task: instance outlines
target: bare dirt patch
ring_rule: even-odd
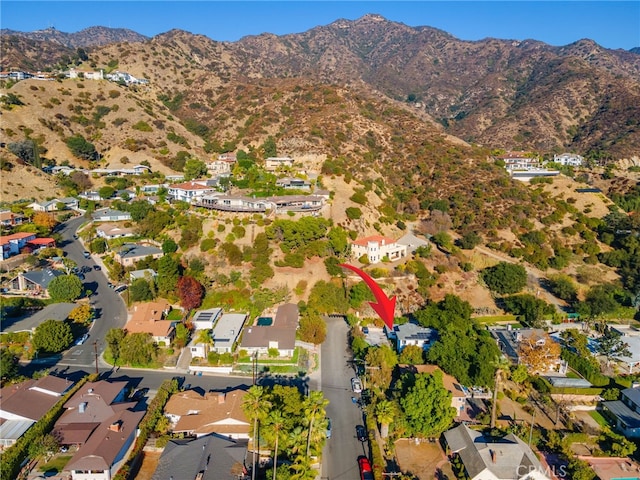
[[[151,480],[156,469],[162,452],[148,451],[144,450],[143,453],[143,457],[142,464],[139,470],[135,476],[136,480]]]
[[[439,470],[447,476],[444,478],[455,478],[447,458],[439,443],[432,443],[425,441],[417,443],[412,439],[398,439],[395,444],[395,451],[398,464],[402,472],[407,474],[411,473],[421,480],[437,478],[435,473]]]

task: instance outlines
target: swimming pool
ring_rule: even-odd
[[[271,317],[259,317],[257,320],[257,321],[256,325],[261,326],[271,326],[273,322],[273,318]]]

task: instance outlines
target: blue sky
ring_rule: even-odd
[[[150,37],[177,28],[197,34],[202,34],[219,41],[234,41],[244,36],[268,32],[276,34],[299,33],[319,25],[326,25],[341,18],[354,20],[367,13],[378,13],[388,19],[412,26],[429,26],[441,29],[463,40],[477,40],[488,37],[519,40],[534,39],[558,46],[568,44],[583,38],[590,38],[604,47],[629,49],[640,46],[640,1],[428,1],[247,1],[132,1],[122,0],[100,1],[61,1],[1,0],[0,5],[0,27],[21,31],[34,31],[52,26],[64,32],[75,32],[91,26],[103,26],[127,28]]]

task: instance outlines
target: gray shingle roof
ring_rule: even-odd
[[[23,277],[29,281],[38,285],[44,289],[47,289],[51,281],[55,278],[59,276],[63,275],[63,272],[57,270],[49,269],[44,269],[42,270],[35,270],[23,273]]]

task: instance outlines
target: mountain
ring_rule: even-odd
[[[31,32],[23,32],[7,29],[0,29],[0,36],[16,36],[32,40],[55,43],[71,49],[93,47],[106,45],[111,43],[124,42],[144,42],[149,38],[131,30],[122,28],[110,28],[99,26],[93,26],[74,33],[68,33],[60,31],[53,27],[48,28]]]

